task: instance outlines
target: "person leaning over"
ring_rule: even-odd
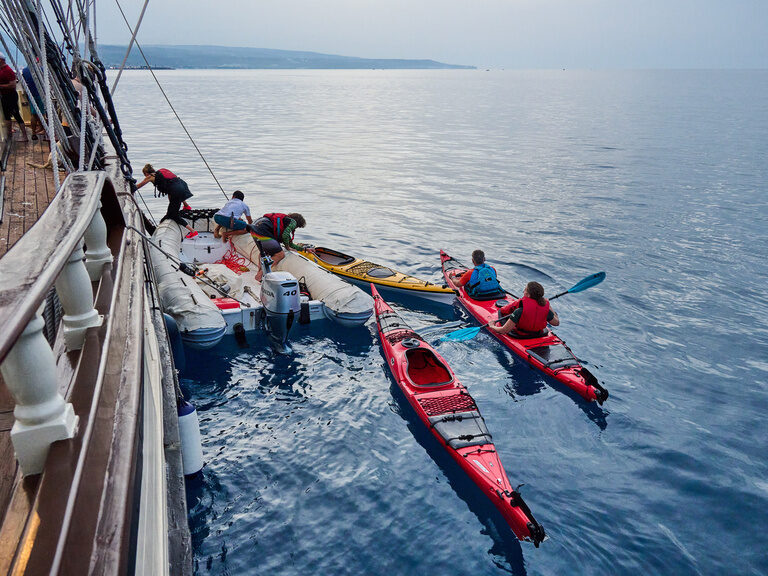
[[[142,170],[145,177],[143,181],[136,186],[137,190],[150,182],[154,184],[157,192],[161,195],[167,195],[169,203],[166,213],[162,218],[161,222],[167,219],[172,220],[189,231],[185,238],[192,238],[198,235],[198,232],[193,229],[180,215],[180,211],[183,204],[186,209],[190,208],[185,201],[193,196],[186,182],[168,170],[163,168],[156,170],[150,164],[146,164]]]
[[[297,228],[305,228],[306,222],[302,214],[294,213],[287,214],[279,213],[269,213],[256,220],[253,225],[248,228],[255,240],[259,240],[265,253],[273,258],[273,263],[277,265],[285,256],[281,242],[286,250],[294,250],[301,251],[307,248],[303,245],[293,243],[294,233]],[[256,281],[261,281],[263,272],[259,258],[259,269],[255,277]]]
[[[501,326],[490,324],[488,328],[499,334],[508,334],[513,337],[520,338],[532,338],[544,336],[548,333],[546,329],[548,323],[556,327],[560,324],[558,315],[550,307],[549,301],[544,298],[544,287],[537,282],[529,282],[524,289],[523,297],[499,309],[499,318],[512,314],[510,318]]]

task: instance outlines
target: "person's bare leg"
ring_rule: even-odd
[[[272,260],[272,265],[279,263],[283,259],[285,255],[284,251],[281,251],[275,254],[270,256]],[[258,258],[258,264],[259,268],[255,278],[256,281],[261,281],[263,274],[262,266],[261,262],[261,258]]]
[[[23,137],[19,140],[22,141],[28,141],[28,137],[27,133],[26,126],[23,121],[24,120],[17,120],[18,125],[19,123],[20,131]]]

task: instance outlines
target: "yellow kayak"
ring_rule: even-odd
[[[430,300],[449,304],[454,301],[455,293],[453,289],[422,280],[393,270],[387,267],[350,256],[332,249],[321,247],[316,247],[313,252],[302,252],[303,255],[320,266],[339,276],[368,288],[372,283],[381,288],[425,298]]]

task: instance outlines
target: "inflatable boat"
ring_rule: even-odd
[[[175,321],[184,344],[190,347],[200,349],[211,348],[219,342],[226,332],[227,325],[220,310],[203,291],[193,279],[182,273],[167,254],[175,255],[180,253],[184,229],[172,221],[164,221],[156,229],[149,244],[153,268],[163,311],[172,317]]]
[[[273,266],[273,270],[287,272],[299,280],[300,284],[305,287],[311,298],[323,302],[326,317],[344,326],[350,327],[363,325],[373,315],[373,299],[359,288],[346,282],[312,262],[300,253],[286,250],[284,259]],[[232,242],[239,253],[253,264],[259,258],[259,251],[251,236],[247,234],[233,237]],[[257,265],[253,265],[255,271]]]

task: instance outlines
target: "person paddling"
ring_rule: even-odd
[[[499,309],[499,318],[513,314],[502,326],[497,326],[492,323],[487,328],[499,334],[507,334],[515,338],[534,338],[548,335],[546,328],[548,323],[556,327],[560,324],[558,315],[550,307],[549,301],[544,298],[544,287],[537,282],[529,282],[524,289],[523,297]]]
[[[467,295],[476,300],[490,300],[498,298],[503,298],[505,295],[497,278],[496,270],[492,267],[485,263],[485,256],[483,250],[476,250],[472,252],[472,261],[475,268],[462,272],[458,271],[452,276],[447,279],[455,289],[466,285]]]
[[[306,222],[302,214],[294,213],[287,214],[279,213],[267,213],[255,221],[253,225],[248,228],[255,240],[259,240],[265,253],[273,258],[273,263],[277,265],[285,256],[281,242],[287,250],[293,249],[299,251],[305,250],[306,246],[292,242],[296,228],[305,228]],[[260,258],[258,263],[259,269],[255,277],[260,282],[263,274]]]
[[[162,168],[158,170],[154,169],[151,164],[146,164],[142,171],[145,177],[143,181],[136,186],[137,190],[150,182],[154,184],[157,192],[161,195],[167,195],[169,203],[168,208],[165,215],[161,218],[161,222],[167,219],[172,220],[189,231],[185,238],[193,238],[199,234],[181,217],[180,212],[183,203],[185,210],[190,208],[186,201],[193,196],[186,182],[177,176],[169,170]]]

